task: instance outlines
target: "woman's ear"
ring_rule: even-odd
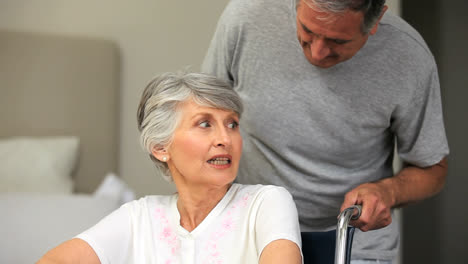
[[[157,159],[162,162],[167,162],[169,159],[169,155],[166,149],[162,147],[160,147],[155,146],[152,150],[152,155]]]

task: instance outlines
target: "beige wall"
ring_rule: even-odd
[[[197,70],[201,62],[216,24],[217,19],[228,0],[206,0],[192,1],[170,0],[137,0],[133,1],[125,0],[1,0],[0,4],[0,28],[13,30],[68,34],[103,38],[114,40],[121,49],[121,105],[120,120],[121,128],[119,173],[140,196],[146,194],[166,194],[174,191],[173,187],[156,175],[151,163],[139,146],[135,115],[139,98],[145,84],[155,73],[178,70],[188,65],[193,65],[193,70]],[[399,0],[388,0],[389,6],[394,12],[399,13]]]
[[[395,13],[393,14],[401,15],[401,8],[400,1],[402,0],[388,0],[386,1],[389,8],[388,10],[391,12]]]
[[[172,187],[155,174],[151,163],[139,146],[136,124],[136,110],[141,92],[147,82],[155,73],[180,69],[188,65],[193,65],[193,69],[197,70],[206,50],[218,17],[227,1],[223,0],[198,1],[160,0],[135,1],[121,0],[16,0],[2,0],[0,4],[0,28],[24,31],[59,33],[96,37],[114,40],[121,50],[121,102],[120,123],[121,127],[120,144],[120,174],[137,192],[139,196],[151,193],[168,193],[173,191]]]

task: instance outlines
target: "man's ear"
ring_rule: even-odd
[[[377,31],[379,23],[383,16],[386,11],[387,11],[388,7],[389,6],[385,5],[384,6],[380,15],[374,26],[373,26],[369,32],[370,35],[374,35]]]
[[[167,148],[155,146],[152,150],[152,155],[157,159],[162,162],[167,162],[169,159],[169,155],[166,149]]]

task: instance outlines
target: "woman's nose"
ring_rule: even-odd
[[[230,145],[232,141],[231,142],[231,137],[229,133],[226,128],[221,128],[216,131],[216,134],[214,144],[216,146],[223,146],[225,147]]]

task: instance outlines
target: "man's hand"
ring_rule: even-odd
[[[376,182],[362,184],[353,189],[346,194],[340,211],[342,211],[350,206],[357,204],[362,205],[362,212],[359,219],[349,223],[363,231],[367,231],[382,228],[389,225],[392,221],[391,214],[391,208],[397,207],[420,201],[434,195],[440,191],[444,185],[447,171],[447,162],[445,158],[438,163],[432,166],[422,168],[415,166],[407,166],[395,176],[383,179]]]
[[[362,205],[362,210],[360,218],[356,220],[353,220],[349,223],[363,231],[365,231],[382,228],[388,225],[392,222],[391,214],[391,210],[393,203],[393,198],[391,192],[379,183],[367,183],[360,185],[346,194],[345,198],[340,211],[342,211],[350,206],[357,204]]]

